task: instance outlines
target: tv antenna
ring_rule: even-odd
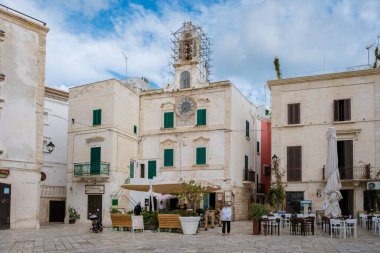
[[[127,67],[128,67],[127,63],[127,59],[128,59],[126,55],[125,55],[123,51],[122,53],[125,60],[126,67],[125,72],[125,78],[127,81]]]
[[[366,49],[368,52],[368,65],[370,65],[370,48],[372,48],[375,43],[370,44],[372,45],[366,47]]]

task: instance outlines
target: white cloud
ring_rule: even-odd
[[[79,11],[89,22],[102,12],[106,12],[120,2],[115,0],[101,1],[71,0],[67,1],[19,0],[3,0],[4,4],[47,22],[51,30],[47,36],[46,82],[50,85],[77,85],[113,77],[110,71],[125,75],[125,63],[122,53],[128,55],[128,76],[144,76],[160,85],[168,81],[168,62],[170,58],[170,31],[176,31],[184,21],[191,20],[195,23],[203,26],[213,40],[214,81],[229,79],[241,90],[255,100],[256,105],[265,102],[263,86],[268,79],[274,79],[273,57],[279,56],[284,76],[306,75],[322,72],[325,66],[326,70],[343,70],[345,67],[367,63],[367,53],[364,47],[370,42],[376,41],[380,25],[380,1],[263,1],[259,0],[221,1],[214,4],[194,3],[192,13],[182,9],[179,2],[160,1],[159,14],[136,4],[130,4],[128,9],[120,10],[109,17],[116,33],[93,33],[80,24],[74,30],[70,14]]]

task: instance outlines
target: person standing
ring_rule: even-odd
[[[140,215],[142,211],[141,204],[139,201],[138,203],[135,207],[134,210],[134,214],[138,216],[139,215]]]
[[[228,203],[225,203],[225,205],[222,210],[221,218],[223,225],[222,229],[223,237],[225,234],[226,228],[227,226],[227,235],[229,235],[230,233],[231,224],[230,226],[231,220],[231,209]]]

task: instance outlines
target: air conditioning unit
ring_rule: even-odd
[[[380,182],[368,182],[367,185],[367,189],[370,190],[380,190]]]

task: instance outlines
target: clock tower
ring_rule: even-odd
[[[190,22],[185,22],[181,28],[176,32],[172,34],[172,54],[171,56],[173,60],[172,65],[174,69],[174,77],[173,82],[166,87],[166,90],[188,89],[208,86],[209,82],[210,66],[210,44],[209,40],[201,27],[194,25]]]

